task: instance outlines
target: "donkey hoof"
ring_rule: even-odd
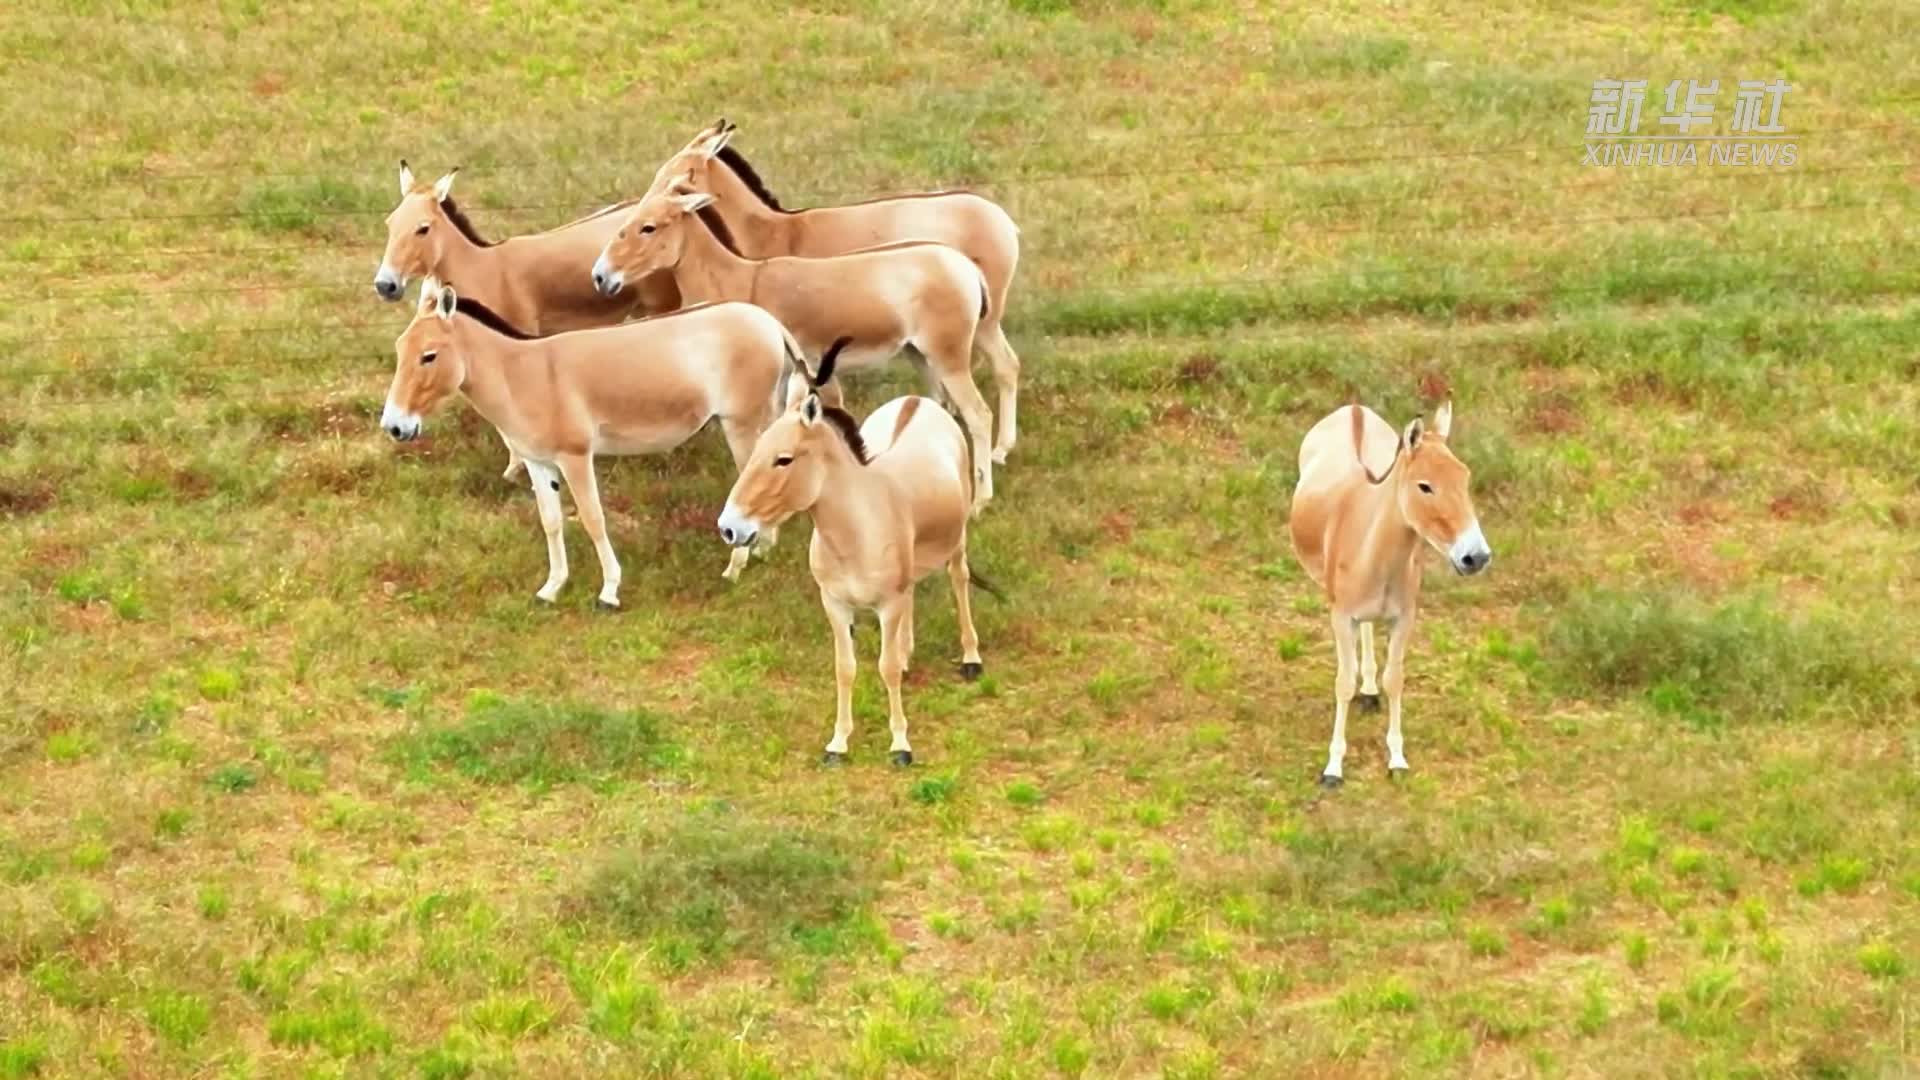
[[[823,754],[821,762],[824,766],[835,767],[848,765],[850,759],[847,753],[828,750]]]
[[[1009,453],[1007,449],[1002,448],[992,451],[991,456],[992,460],[995,465],[1006,465]]]
[[[1399,766],[1389,766],[1388,771],[1389,778],[1396,782],[1404,780],[1410,772],[1409,766],[1401,765]]]
[[[596,598],[594,606],[597,611],[609,613],[616,613],[622,610],[618,602],[614,601],[610,602],[602,598]]]
[[[960,666],[959,671],[962,678],[970,682],[978,679],[983,675],[984,665],[980,662],[963,662]]]
[[[1369,712],[1377,712],[1381,706],[1381,696],[1376,693],[1361,693],[1355,696],[1354,703],[1359,710]]]
[[[1342,776],[1327,773],[1323,773],[1319,780],[1319,785],[1324,789],[1332,790],[1340,788],[1343,785],[1344,781]]]
[[[890,760],[892,765],[903,768],[913,765],[913,753],[909,750],[897,750],[890,753]]]

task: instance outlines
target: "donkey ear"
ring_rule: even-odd
[[[684,213],[693,213],[715,202],[714,196],[709,193],[695,193],[676,196],[674,200]]]
[[[803,424],[807,426],[811,426],[818,422],[822,414],[823,406],[817,393],[809,393],[802,403],[800,413]]]
[[[1407,425],[1403,435],[1403,443],[1408,450],[1414,449],[1418,444],[1425,430],[1423,420],[1416,418]]]
[[[429,274],[422,280],[418,306],[421,312],[425,312],[437,304],[441,284],[437,276]]]
[[[1442,403],[1436,413],[1434,423],[1434,433],[1444,439],[1449,437],[1452,416],[1451,403],[1449,400]]]
[[[454,179],[460,169],[456,167],[438,180],[434,186],[434,196],[436,201],[445,202],[449,196]]]
[[[441,319],[450,321],[457,307],[457,298],[454,288],[450,284],[441,287],[437,297],[436,312]]]
[[[410,194],[413,190],[415,183],[415,178],[413,173],[406,161],[402,159],[399,166],[399,187],[402,198]]]
[[[736,130],[723,119],[719,123],[716,134],[709,139],[704,148],[705,157],[712,158],[727,145]]]

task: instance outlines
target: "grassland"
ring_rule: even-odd
[[[0,702],[0,1075],[1897,1076],[1919,1071],[1920,623],[1920,344],[1914,147],[1920,15],[1910,4],[1402,5],[1285,15],[1253,3],[827,3],[777,16],[738,0],[649,5],[26,4],[0,23],[7,207],[0,214]],[[604,467],[628,611],[595,614],[591,552],[572,530],[573,583],[554,609],[531,599],[546,570],[532,499],[502,480],[494,436],[458,405],[399,450],[373,428],[403,314],[370,294],[397,158],[462,172],[462,198],[489,233],[538,229],[638,187],[694,127],[724,112],[773,188],[794,204],[961,183],[1000,197],[1026,229],[1012,337],[1026,360],[1021,443],[975,536],[975,563],[1010,595],[976,604],[989,676],[960,683],[950,602],[928,586],[907,698],[920,766],[892,771],[867,626],[853,768],[815,767],[831,718],[830,648],[804,566],[804,527],[730,589],[711,524],[729,477],[717,435],[678,456]],[[1344,791],[1319,793],[1333,666],[1321,602],[1290,559],[1282,526],[1300,433],[1353,392],[1402,421],[1449,395],[1497,565],[1473,581],[1433,574],[1409,672],[1409,782],[1385,779],[1377,716],[1357,723]],[[1602,76],[1792,80],[1782,121],[1805,137],[1794,169],[1582,170],[1587,88]],[[911,384],[903,373],[852,387],[866,408]]]

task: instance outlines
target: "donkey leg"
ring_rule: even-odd
[[[603,586],[598,598],[600,604],[609,608],[619,608],[618,592],[621,582],[622,572],[607,535],[604,514],[597,486],[597,480],[590,455],[560,457],[558,464],[564,474],[583,527],[593,543],[603,573]]]
[[[852,730],[852,692],[856,669],[856,662],[852,632],[854,609],[832,597],[823,589],[820,596],[832,630],[835,655],[836,699],[836,722],[833,736],[823,756],[824,763],[831,765],[844,764],[848,758],[848,743]]]
[[[937,368],[942,385],[955,404],[971,444],[975,483],[972,513],[978,515],[993,498],[992,467],[989,445],[992,421],[991,411],[973,381],[967,363],[969,350],[940,354]],[[959,357],[959,363],[952,362],[955,355]]]
[[[1359,665],[1360,687],[1357,703],[1361,709],[1368,711],[1378,710],[1380,703],[1378,677],[1378,668],[1375,652],[1375,628],[1370,620],[1359,625]]]
[[[512,480],[518,472],[524,468],[524,463],[518,452],[502,434],[502,440],[508,451],[509,459],[506,467],[502,474],[503,479]]]
[[[1335,719],[1327,764],[1320,781],[1323,787],[1339,787],[1343,782],[1343,761],[1346,748],[1345,732],[1349,703],[1356,691],[1357,675],[1355,621],[1336,610],[1331,619],[1336,648],[1337,664],[1335,691]]]
[[[992,454],[993,463],[1004,464],[1017,439],[1016,406],[1021,365],[1018,357],[1007,340],[1000,324],[997,320],[980,328],[979,341],[992,367],[998,395],[998,432]]]
[[[1387,650],[1387,659],[1382,681],[1387,696],[1389,717],[1386,741],[1388,752],[1388,767],[1391,775],[1399,776],[1410,768],[1405,758],[1401,724],[1404,677],[1404,660],[1414,621],[1414,612],[1410,608],[1395,621],[1390,632]]]
[[[957,621],[963,653],[960,671],[963,678],[971,681],[980,677],[983,671],[977,632],[971,616],[970,598],[971,580],[963,533],[961,545],[947,563],[948,574],[954,597]]]
[[[549,602],[556,601],[558,592],[568,579],[568,565],[562,528],[564,520],[559,495],[560,478],[558,470],[549,464],[525,461],[524,465],[528,474],[535,497],[548,548],[550,570],[546,583],[535,593],[539,599]]]
[[[895,766],[908,766],[914,760],[907,738],[907,724],[902,701],[902,678],[907,666],[906,653],[911,646],[913,611],[913,592],[910,588],[880,612],[881,643],[880,672],[889,697],[889,721],[891,730],[890,759]]]

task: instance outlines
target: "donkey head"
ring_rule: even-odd
[[[789,518],[812,507],[822,495],[828,468],[847,454],[862,465],[868,458],[856,421],[838,407],[823,400],[822,391],[831,380],[836,357],[850,340],[842,337],[823,355],[817,375],[808,379],[803,368],[790,385],[788,409],[760,435],[751,456],[729,494],[718,524],[723,541],[736,547],[750,545],[761,532],[778,527]]]
[[[458,301],[453,288],[429,276],[423,284],[420,302],[414,318],[396,341],[396,368],[380,421],[382,427],[395,441],[410,441],[420,435],[424,416],[465,383],[465,359],[451,332]]]
[[[602,295],[611,297],[619,293],[625,282],[659,271],[670,271],[679,265],[685,251],[689,224],[699,228],[699,223],[689,221],[694,215],[714,201],[710,194],[686,194],[674,190],[664,194],[646,197],[630,213],[626,221],[607,244],[591,270],[595,289]]]
[[[1442,404],[1430,430],[1416,417],[1403,433],[1398,494],[1400,513],[1422,538],[1447,557],[1456,572],[1465,575],[1477,574],[1488,566],[1493,555],[1479,524],[1470,495],[1471,470],[1453,454],[1447,442],[1451,421],[1451,402]]]
[[[738,128],[724,117],[695,135],[689,143],[660,166],[645,196],[649,197],[666,193],[678,187],[690,191],[712,191],[709,176],[713,161]]]
[[[399,301],[409,280],[432,272],[440,260],[446,230],[452,226],[442,205],[448,199],[457,168],[430,185],[418,184],[404,159],[400,164],[399,181],[401,201],[386,220],[388,236],[382,260],[374,280],[375,292],[386,301]]]

